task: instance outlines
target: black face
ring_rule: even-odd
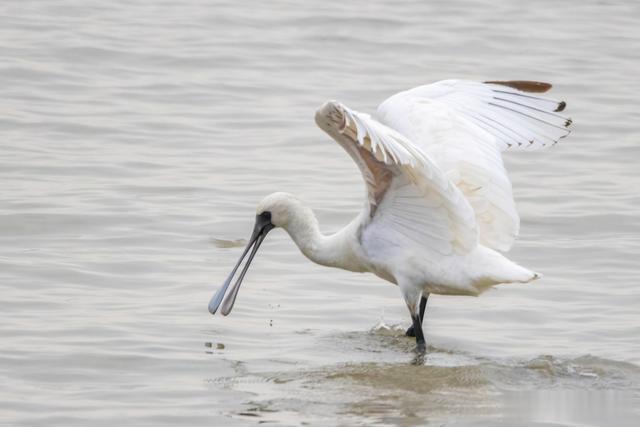
[[[253,231],[248,244],[239,260],[219,291],[214,295],[209,304],[208,308],[211,315],[215,313],[222,302],[221,314],[226,316],[231,312],[241,284],[246,273],[257,251],[267,234],[275,227],[271,222],[271,212],[265,211],[257,215]],[[224,298],[227,289],[240,265],[251,248],[251,252],[246,263],[228,295]]]
[[[274,226],[271,222],[271,212],[269,211],[265,211],[260,214],[256,216],[256,221],[255,226],[261,225],[263,226],[270,225],[273,230]]]

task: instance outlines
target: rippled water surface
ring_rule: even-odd
[[[640,426],[640,111],[638,107],[640,56],[640,4],[630,1],[497,2],[493,1],[402,2],[51,1],[4,1],[0,3],[0,364],[0,425],[110,426],[115,425],[273,425]],[[452,77],[475,79],[535,79],[554,83],[553,97],[565,99],[575,124],[573,134],[552,150],[505,155],[522,219],[522,233],[510,257],[546,276],[532,285],[501,287],[478,298],[433,296],[429,302],[426,324],[429,353],[424,360],[414,360],[413,342],[402,335],[410,320],[397,289],[372,276],[327,269],[307,262],[283,231],[272,232],[252,266],[231,317],[210,317],[206,304],[236,260],[252,225],[256,202],[275,190],[294,192],[313,207],[325,232],[334,232],[356,215],[362,204],[362,181],[350,158],[313,124],[314,109],[326,99],[337,99],[361,111],[370,111],[389,94],[417,85]]]

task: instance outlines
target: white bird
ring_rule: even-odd
[[[553,145],[569,134],[570,119],[560,114],[566,103],[530,94],[546,92],[551,84],[526,81],[508,81],[478,82],[459,80],[446,80],[395,94],[380,104],[374,117],[352,110],[337,101],[326,102],[315,114],[316,123],[345,149],[359,167],[366,185],[366,201],[363,210],[351,223],[333,235],[322,235],[314,213],[294,196],[286,193],[274,193],[264,198],[258,206],[255,227],[244,253],[223,285],[209,303],[209,311],[214,315],[222,302],[221,314],[226,315],[231,311],[241,283],[251,261],[267,233],[276,226],[285,229],[306,257],[319,264],[357,272],[370,272],[398,286],[411,315],[412,324],[406,335],[416,336],[418,353],[424,353],[426,348],[422,325],[427,299],[430,293],[448,295],[478,295],[494,285],[505,283],[527,283],[541,276],[511,261],[500,253],[509,250],[519,232],[519,220],[509,179],[500,152],[507,150],[527,151]],[[251,248],[251,253],[235,284],[224,299],[225,294],[237,270]]]

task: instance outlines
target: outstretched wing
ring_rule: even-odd
[[[416,143],[441,167],[464,194],[474,209],[479,230],[481,243],[492,248],[505,251],[511,247],[519,231],[519,218],[513,197],[511,184],[502,161],[501,152],[505,150],[529,150],[551,146],[569,134],[570,119],[559,113],[567,106],[564,102],[541,97],[533,94],[547,91],[552,86],[545,83],[522,81],[489,82],[483,83],[459,80],[447,80],[419,87],[393,95],[378,107],[377,117],[381,122],[394,129]]]
[[[331,101],[324,104],[316,113],[316,123],[342,146],[358,165],[366,184],[367,198],[361,231],[361,239],[373,242],[383,242],[388,247],[418,248],[425,251],[434,251],[440,254],[465,253],[477,246],[477,233],[473,210],[460,191],[425,153],[400,133],[374,120],[368,115],[354,111],[335,101]]]

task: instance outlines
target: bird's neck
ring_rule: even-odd
[[[296,209],[292,209],[289,224],[285,228],[288,233],[304,255],[312,261],[321,265],[346,269],[356,271],[360,269],[354,269],[353,251],[350,244],[349,234],[346,229],[332,235],[325,235],[321,233],[317,219],[313,212],[310,208],[301,206]]]

